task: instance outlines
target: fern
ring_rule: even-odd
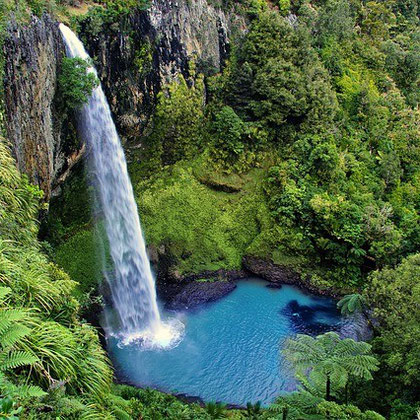
[[[344,296],[338,303],[337,306],[341,311],[342,315],[348,315],[352,314],[356,312],[362,312],[365,305],[365,301],[362,295],[355,293],[357,294],[352,294]]]
[[[286,343],[284,350],[284,354],[291,363],[295,369],[300,378],[307,377],[304,382],[306,387],[314,387],[319,390],[324,389],[326,393],[327,401],[334,389],[340,389],[346,386],[349,375],[361,378],[367,380],[372,379],[371,372],[378,369],[378,361],[371,354],[371,346],[363,342],[357,342],[348,338],[344,339],[340,339],[339,335],[333,332],[329,332],[315,338],[305,335],[299,335],[294,339],[289,339]]]
[[[4,372],[8,370],[13,369],[27,365],[31,365],[35,363],[38,359],[38,358],[29,352],[25,351],[12,351],[14,352],[6,353],[4,352],[0,354],[0,370]]]
[[[31,385],[16,385],[11,382],[7,380],[4,374],[0,373],[0,389],[2,390],[2,394],[9,397],[20,399],[40,397],[47,395],[40,387]]]
[[[11,293],[11,289],[8,287],[0,287],[0,303],[4,303],[5,297]]]

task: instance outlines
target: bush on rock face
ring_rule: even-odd
[[[89,96],[94,88],[98,85],[99,81],[93,73],[89,72],[90,63],[82,58],[72,58],[64,57],[62,61],[61,73],[58,78],[58,83],[59,95],[63,101],[62,106],[66,109],[75,109],[79,108],[88,101]]]

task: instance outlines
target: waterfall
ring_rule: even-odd
[[[100,84],[93,91],[87,103],[78,111],[77,118],[79,132],[89,149],[89,162],[95,174],[96,190],[104,217],[105,229],[109,243],[110,255],[112,259],[114,273],[108,281],[112,296],[113,306],[119,317],[119,332],[127,338],[157,337],[165,341],[171,333],[161,321],[156,295],[154,279],[147,254],[132,186],[129,177],[124,152],[112,118],[109,106]],[[91,60],[81,42],[69,28],[60,23],[60,28],[66,47],[67,56]],[[92,66],[88,71],[98,75]]]

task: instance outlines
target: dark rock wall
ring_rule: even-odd
[[[5,41],[4,50],[6,60],[4,84],[7,135],[10,142],[20,171],[27,174],[30,180],[44,191],[46,201],[50,198],[54,186],[63,175],[71,163],[77,156],[77,152],[69,153],[69,148],[64,144],[62,127],[63,117],[58,115],[54,101],[57,87],[57,76],[64,51],[64,47],[57,24],[47,14],[41,18],[33,17],[30,23],[24,26],[18,25],[14,22],[9,23],[9,34]]]

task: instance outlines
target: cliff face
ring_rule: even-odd
[[[30,23],[23,27],[11,22],[9,26],[9,34],[5,42],[4,51],[6,59],[4,85],[5,91],[6,124],[8,137],[13,147],[13,151],[20,171],[27,174],[31,181],[36,184],[44,191],[46,200],[48,200],[57,181],[69,165],[70,160],[68,147],[64,145],[62,125],[63,119],[57,112],[54,102],[57,85],[57,76],[64,51],[64,46],[56,23],[45,14],[42,18],[33,17]]]
[[[228,14],[208,4],[206,0],[181,0],[177,1],[153,0],[150,9],[134,13],[117,24],[108,25],[101,28],[95,27],[93,22],[86,21],[81,28],[81,36],[89,53],[93,57],[118,127],[121,134],[134,138],[140,135],[154,108],[156,96],[162,85],[174,79],[180,74],[187,76],[189,71],[189,63],[193,58],[198,70],[207,74],[219,71],[229,53],[229,40],[233,28],[241,30],[245,28],[244,20],[240,17]]]
[[[163,84],[172,80],[180,74],[188,76],[191,59],[196,63],[197,70],[208,74],[219,71],[228,54],[230,35],[233,27],[243,31],[244,23],[243,18],[228,14],[208,4],[206,0],[153,0],[151,8],[145,11],[136,11],[116,23],[111,24],[87,19],[80,26],[80,36],[95,63],[119,130],[122,135],[136,141],[153,112],[157,94]],[[56,105],[57,77],[65,50],[57,22],[45,14],[42,18],[33,17],[29,25],[21,26],[11,22],[4,49],[6,59],[5,78],[5,96],[7,131],[20,171],[27,174],[32,182],[40,186],[48,200],[74,164],[82,156],[84,145],[75,144],[71,120],[60,114]]]

